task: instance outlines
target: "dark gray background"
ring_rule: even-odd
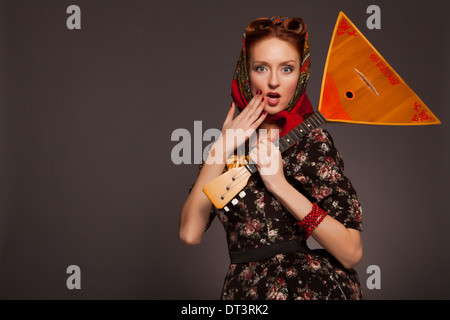
[[[241,46],[243,27],[254,18],[276,15],[301,16],[308,22],[312,53],[312,74],[308,90],[313,105],[317,106],[327,50],[339,11],[344,11],[402,77],[440,119],[444,125],[419,127],[383,127],[341,124],[326,124],[345,160],[346,172],[359,193],[363,205],[365,257],[357,268],[367,299],[450,299],[448,210],[444,203],[448,197],[449,129],[449,31],[444,1],[226,1],[10,1],[0,2],[0,299],[218,299],[228,263],[225,234],[216,220],[199,247],[188,247],[179,242],[177,236],[179,212],[197,173],[197,165],[175,165],[171,163],[172,133],[176,128],[186,128],[193,134],[194,120],[203,120],[203,130],[221,127],[229,105],[231,79]],[[382,13],[382,30],[368,30],[366,8],[372,4],[380,5]],[[73,264],[80,266],[82,290],[66,289],[66,268]],[[68,30],[66,8],[72,4],[80,5],[82,30]],[[381,290],[368,290],[366,269],[370,264],[381,267]]]

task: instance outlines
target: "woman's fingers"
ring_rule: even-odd
[[[256,130],[266,117],[267,114],[263,113],[264,108],[265,104],[261,95],[256,95],[252,100],[235,119],[232,118],[234,114],[235,104],[233,103],[225,124],[229,124],[227,128],[238,130],[236,129],[242,129],[246,134],[246,136],[250,136],[253,132],[252,131]],[[249,135],[247,134],[249,130]],[[233,111],[233,114],[230,112]],[[233,121],[233,123],[230,122]]]
[[[259,165],[262,165],[267,164],[268,158],[271,156],[269,155],[267,145],[262,141],[264,140],[260,140],[260,141],[254,149],[253,148],[250,154],[251,154],[251,160],[255,163]]]
[[[254,149],[250,151],[249,155],[250,161],[250,163],[254,164],[258,164],[259,162],[258,152],[258,148],[256,146]]]
[[[260,100],[256,100],[256,103],[249,110],[249,114],[248,112],[246,116],[242,121],[242,126],[248,128],[252,130],[256,130],[266,118],[267,114],[266,112],[262,112],[264,111],[265,103],[261,98]]]
[[[250,135],[251,136],[258,128],[266,118],[267,116],[267,112],[263,112],[255,121],[250,124],[250,129],[249,127],[248,131]]]
[[[232,103],[222,128],[222,134],[227,137],[227,143],[231,143],[235,144],[234,149],[238,147],[251,137],[266,118],[267,113],[263,112],[265,104],[263,96],[260,94],[255,96],[243,111],[239,115],[234,118],[236,107],[235,103]],[[232,147],[230,145],[227,150]]]
[[[252,124],[260,118],[264,113],[264,109],[266,104],[265,101],[261,101],[254,109],[252,113],[250,113],[248,117],[248,121]]]
[[[240,115],[242,119],[247,119],[247,120],[254,114],[256,110],[264,101],[263,102],[264,98],[262,95],[256,95],[250,102]]]

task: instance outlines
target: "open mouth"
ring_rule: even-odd
[[[270,105],[276,105],[279,101],[281,97],[281,95],[275,92],[269,92],[271,93],[267,93],[267,95],[268,101]]]

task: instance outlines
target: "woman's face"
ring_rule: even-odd
[[[254,44],[250,50],[249,55],[249,70],[250,84],[253,95],[256,95],[257,90],[261,90],[267,102],[265,108],[268,114],[276,114],[285,109],[286,109],[295,92],[300,72],[300,57],[298,52],[293,45],[285,41],[275,38],[260,41]]]

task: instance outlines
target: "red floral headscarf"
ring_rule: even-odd
[[[314,112],[310,102],[306,94],[306,88],[310,73],[310,51],[308,37],[306,33],[302,60],[300,74],[296,90],[292,99],[289,103],[287,108],[275,115],[268,115],[265,119],[274,120],[278,120],[282,119],[284,124],[280,132],[280,138],[299,125],[305,119]],[[251,91],[248,70],[247,71],[246,39],[246,35],[244,32],[243,41],[243,46],[236,68],[232,84],[232,98],[234,102],[240,109],[244,109],[253,98]],[[282,22],[287,17],[277,16],[269,19],[276,24]]]

